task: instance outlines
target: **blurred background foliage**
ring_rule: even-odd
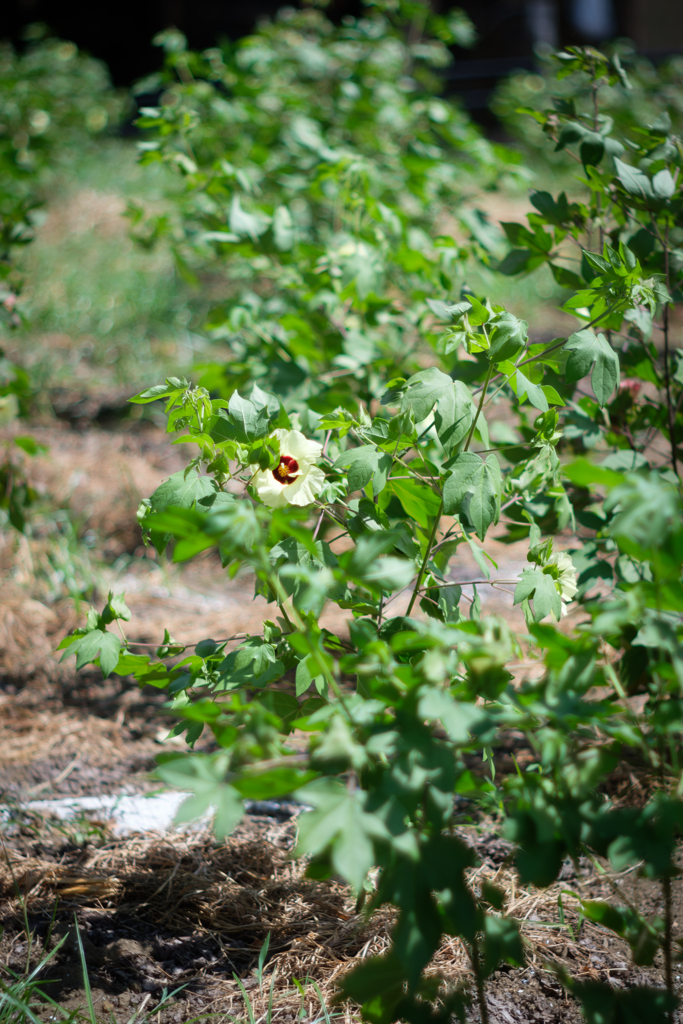
[[[335,26],[320,11],[286,11],[235,46],[193,53],[180,33],[164,32],[157,41],[166,51],[165,71],[140,85],[142,91],[161,93],[158,106],[142,108],[142,163],[168,165],[181,175],[185,187],[171,214],[146,217],[141,207],[132,206],[136,235],[144,245],[170,240],[180,274],[193,284],[209,270],[222,277],[221,298],[203,327],[213,339],[226,341],[235,357],[222,367],[214,362],[202,380],[225,395],[257,378],[284,395],[297,388],[315,388],[318,411],[337,405],[349,381],[341,379],[326,404],[316,378],[322,373],[348,377],[380,359],[389,374],[409,372],[402,359],[421,346],[419,320],[427,311],[425,297],[447,297],[468,251],[451,233],[460,224],[485,239],[488,222],[471,205],[520,171],[516,153],[488,140],[457,105],[441,98],[439,73],[451,60],[445,41],[467,42],[471,27],[463,17],[434,18],[419,4],[404,19],[379,12]]]
[[[525,110],[544,111],[558,102],[574,98],[579,105],[591,91],[579,74],[574,73],[558,81],[551,56],[541,51],[538,56],[538,69],[536,73],[516,72],[501,81],[491,100],[491,109],[538,176],[543,177],[574,169],[574,162],[565,150],[554,154],[549,148],[541,126],[531,118]],[[634,125],[653,123],[664,109],[669,112],[674,132],[683,130],[683,55],[669,56],[656,64],[636,52],[633,44],[626,40],[618,40],[608,51],[618,53],[622,67],[627,71],[629,88],[621,81],[600,87],[600,108],[613,119],[615,132],[631,134]]]
[[[162,170],[143,173],[137,163],[134,139],[121,136],[136,108],[128,91],[112,89],[105,65],[79,52],[73,43],[49,38],[30,38],[20,55],[5,43],[0,50],[0,299],[7,351],[29,374],[36,393],[79,378],[85,387],[99,375],[121,383],[163,363],[165,347],[172,346],[169,357],[182,359],[187,344],[187,297],[178,290],[171,261],[163,251],[148,255],[130,241],[121,215],[131,195],[153,204],[172,194],[173,182]],[[40,37],[42,30],[38,25],[28,36]]]
[[[129,91],[112,89],[105,65],[79,52],[73,43],[42,36],[45,27],[33,26],[20,53],[5,43],[0,51],[1,299],[5,352],[26,370],[45,410],[50,389],[136,386],[152,374],[225,358],[231,332],[207,317],[238,281],[253,253],[231,251],[210,233],[226,229],[221,190],[246,196],[240,208],[275,206],[288,193],[298,232],[310,240],[330,218],[331,183],[319,183],[312,203],[310,169],[321,146],[355,153],[365,175],[372,166],[376,198],[395,203],[410,222],[413,243],[442,231],[458,242],[459,285],[491,293],[550,334],[562,324],[555,311],[563,293],[549,275],[510,281],[488,272],[480,259],[467,259],[468,251],[499,253],[505,243],[496,223],[525,208],[529,184],[552,190],[568,182],[571,161],[565,152],[541,159],[542,131],[520,108],[541,109],[577,90],[572,76],[557,84],[539,55],[537,73],[513,73],[498,86],[491,105],[512,147],[489,141],[456,100],[442,94],[452,44],[461,52],[474,38],[466,16],[440,17],[412,48],[374,17],[334,25],[319,11],[309,10],[266,21],[253,36],[197,54],[187,50],[181,33],[168,32],[155,40],[165,50],[165,68],[140,83],[136,95],[159,102],[157,123],[142,144],[145,168],[138,163],[140,138],[132,127],[137,105]],[[601,101],[618,124],[631,109],[641,121],[666,108],[676,126],[683,115],[682,56],[655,66],[621,41],[619,51],[635,88],[605,87]],[[211,178],[192,187],[195,170]],[[471,213],[474,205],[484,210],[484,221]],[[143,127],[155,121],[146,109]]]
[[[30,462],[39,449],[30,439],[22,441],[25,416],[44,423],[55,415],[71,418],[70,407],[84,394],[94,394],[124,415],[127,395],[166,372],[202,373],[213,387],[267,376],[278,362],[278,335],[284,315],[306,351],[299,371],[319,372],[318,348],[340,373],[354,357],[373,360],[389,338],[392,359],[413,358],[412,370],[434,359],[425,298],[456,299],[463,289],[490,295],[529,322],[538,340],[563,332],[568,316],[557,311],[566,295],[547,270],[512,280],[494,271],[507,246],[498,221],[520,220],[529,209],[528,188],[569,189],[573,164],[565,151],[549,156],[540,127],[519,108],[539,110],[576,95],[579,83],[571,76],[557,83],[539,51],[532,74],[528,68],[501,81],[492,99],[497,126],[487,135],[446,87],[453,73],[452,52],[463,54],[476,38],[466,16],[456,13],[415,20],[421,5],[412,5],[404,21],[370,5],[367,17],[331,21],[320,10],[286,11],[241,40],[193,53],[178,30],[167,30],[155,39],[165,63],[133,91],[113,88],[105,65],[34,25],[21,46],[0,48],[0,368],[0,421],[6,425],[20,418],[6,446],[0,507],[17,528],[55,538],[50,548],[59,564],[46,587],[84,594],[93,539],[86,520],[40,496],[30,484]],[[683,117],[682,58],[674,56],[656,66],[622,41],[617,47],[634,87],[602,86],[601,102],[620,127],[634,114],[643,123],[666,110],[677,128]],[[307,294],[321,274],[330,276],[332,326],[307,309]],[[360,332],[372,341],[365,353],[355,340]]]

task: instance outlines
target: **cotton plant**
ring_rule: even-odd
[[[428,308],[415,302],[421,295],[447,300],[469,249],[442,232],[442,224],[455,214],[486,233],[485,197],[508,177],[524,175],[513,152],[491,144],[458,106],[442,96],[441,70],[451,61],[447,43],[471,44],[474,29],[461,12],[440,18],[422,4],[402,3],[368,3],[361,16],[334,26],[321,10],[284,10],[240,43],[195,54],[175,29],[155,40],[165,51],[164,70],[140,87],[145,93],[162,92],[162,104],[140,110],[141,159],[145,167],[164,162],[181,178],[164,215],[148,217],[142,207],[130,208],[134,235],[147,245],[167,235],[178,258],[179,272],[187,277],[209,269],[225,278],[224,299],[210,311],[204,326],[210,338],[229,346],[230,356],[206,360],[200,383],[227,398],[236,386],[248,393],[253,385],[276,392],[286,405],[306,396],[327,414],[354,396],[365,403],[378,399],[385,379],[413,374],[422,364],[417,353],[433,344],[438,335]]]
[[[661,922],[577,893],[583,914],[626,941],[639,968],[663,954],[666,987],[625,989],[563,978],[588,1015],[638,1019],[644,1004],[657,1024],[667,1021],[674,1010],[672,884],[683,817],[680,783],[683,670],[683,501],[677,472],[677,395],[672,356],[646,348],[647,316],[660,318],[664,338],[673,338],[668,316],[678,264],[660,273],[680,222],[679,148],[664,123],[648,129],[649,154],[625,171],[606,144],[573,128],[593,195],[586,209],[537,193],[530,228],[505,226],[516,249],[498,265],[501,272],[530,272],[543,261],[576,294],[565,305],[577,329],[542,346],[529,337],[528,321],[465,286],[406,290],[401,298],[403,322],[423,328],[422,366],[408,367],[379,344],[395,315],[378,292],[364,292],[361,318],[342,322],[333,357],[310,376],[331,311],[359,316],[349,278],[335,291],[332,259],[319,262],[319,276],[302,269],[310,293],[326,300],[300,319],[271,292],[267,321],[257,300],[243,322],[264,332],[275,372],[259,386],[243,363],[199,385],[175,376],[134,396],[135,404],[165,401],[169,432],[188,453],[188,464],[143,501],[138,516],[146,542],[180,563],[213,548],[227,574],[243,573],[266,603],[262,630],[255,635],[161,640],[156,655],[142,654],[114,628],[131,615],[118,594],[62,642],[63,654],[164,690],[189,750],[162,753],[157,774],[166,783],[192,794],[178,812],[182,821],[214,808],[216,834],[227,835],[244,814],[244,801],[293,795],[312,809],[299,816],[296,855],[307,856],[309,878],[342,877],[370,909],[392,904],[397,915],[389,949],[356,965],[340,982],[340,997],[354,1000],[373,1023],[465,1020],[470,997],[486,1020],[486,981],[502,962],[521,967],[526,959],[518,921],[506,912],[506,893],[494,884],[473,888],[467,875],[477,858],[455,827],[483,813],[502,824],[521,883],[545,887],[556,882],[566,859],[608,858],[614,871],[633,869],[661,883],[665,906]],[[625,749],[641,758],[653,780],[664,780],[640,807],[621,806],[605,796],[604,782]],[[582,250],[580,275],[563,264],[566,233],[605,221],[597,191],[626,208],[598,253]],[[471,992],[447,985],[430,966],[441,943],[461,941],[473,970]],[[520,637],[503,617],[482,616],[481,589],[512,584],[527,625]],[[528,563],[514,581],[499,579],[490,541],[526,542]],[[512,732],[524,736],[532,759],[523,772],[495,772],[494,752]],[[621,387],[622,366],[660,388],[660,398],[633,405],[633,389]],[[590,47],[561,58],[600,76],[618,73]],[[662,431],[670,442],[669,465],[648,464],[645,430]],[[515,425],[514,440],[497,443],[491,430],[501,396]],[[510,670],[523,646],[544,668],[517,683]],[[578,631],[557,624],[575,599],[587,613]],[[645,224],[659,225],[663,237],[645,253]],[[203,730],[211,731],[215,753],[192,750]],[[482,573],[470,592],[462,552]],[[631,708],[634,693],[647,695],[642,717]],[[600,448],[582,445],[588,427],[600,437]],[[596,170],[607,152],[613,165]]]

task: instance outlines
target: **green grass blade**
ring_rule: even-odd
[[[275,982],[277,975],[277,968],[275,968],[273,972],[271,981],[266,1019],[266,1024],[271,1024],[272,1018],[273,999]]]
[[[49,946],[56,918],[57,911],[59,906],[59,896],[57,895],[54,906],[52,916],[46,937],[44,943],[44,948],[47,948]]]
[[[188,983],[185,983],[169,993],[166,988],[163,989],[160,1001],[154,1009],[155,1014],[159,1012],[163,1008],[182,990],[187,987]]]
[[[5,990],[0,996],[0,1021],[5,1017],[2,1011],[3,1005],[8,1004],[18,1011],[20,1021],[24,1016],[34,1024],[43,1024],[35,1015],[31,1009],[29,1004],[16,996],[10,990]]]
[[[95,1013],[87,966],[76,915],[74,913],[74,918],[76,939],[82,968],[84,989],[86,996],[87,1005],[91,1024],[98,1024]]]
[[[25,973],[28,975],[33,942],[33,936],[30,930],[26,902],[19,888],[4,840],[0,839],[2,845],[5,858],[12,880],[15,891],[22,910],[23,919],[27,942],[27,949]]]
[[[253,1009],[247,992],[242,982],[235,972],[233,976],[242,994],[244,999],[249,1021],[249,1024],[256,1024]]]
[[[324,1014],[325,1024],[331,1024],[330,1017],[324,998],[320,989],[317,982],[313,981],[312,983],[318,997]]]
[[[263,970],[270,943],[271,936],[271,932],[269,932],[263,944],[259,953],[258,962],[257,975],[260,995],[262,993]]]
[[[31,983],[56,954],[59,950],[66,940],[67,936],[65,934],[51,951],[44,956],[26,979],[27,983]]]

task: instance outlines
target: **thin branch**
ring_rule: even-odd
[[[202,641],[187,643],[177,641],[173,641],[166,644],[158,642],[154,643],[134,641],[130,639],[126,641],[126,647],[135,646],[139,646],[153,648],[168,647],[173,648],[178,647],[184,650],[195,647]],[[245,639],[250,636],[262,635],[264,634],[255,634],[239,633],[229,637],[213,641],[217,644],[227,643],[239,639]],[[176,655],[170,655],[166,657],[171,657]]]
[[[513,579],[496,579],[492,580],[486,579],[479,579],[453,580],[443,584],[432,584],[427,588],[420,588],[421,590],[434,589],[441,589],[456,585],[461,586],[474,585],[486,585],[495,586],[499,584],[515,584],[519,582],[519,578]]]
[[[426,546],[425,553],[421,567],[419,571],[413,593],[406,611],[406,615],[410,615],[419,591],[426,568],[430,557],[443,510],[443,499],[441,499],[430,535]]]
[[[313,534],[313,538],[314,542],[316,539],[325,514],[325,508],[321,512]]]

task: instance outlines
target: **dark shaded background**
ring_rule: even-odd
[[[655,58],[683,51],[683,0],[460,0],[458,5],[465,9],[477,27],[480,43],[471,51],[453,50],[457,61],[448,73],[448,91],[459,94],[475,116],[483,117],[495,81],[516,68],[534,68],[534,46],[598,43],[609,37],[626,36],[634,40],[639,50]],[[150,43],[154,33],[174,24],[187,35],[191,47],[201,49],[215,44],[222,37],[237,39],[251,31],[261,17],[271,16],[285,3],[281,0],[89,0],[3,0],[0,18],[0,35],[20,46],[24,27],[33,22],[45,22],[54,33],[107,62],[116,85],[127,86],[160,66],[160,51]],[[360,0],[332,0],[326,12],[336,21],[346,14],[361,14]],[[448,0],[434,0],[434,6],[446,10],[454,4]]]

